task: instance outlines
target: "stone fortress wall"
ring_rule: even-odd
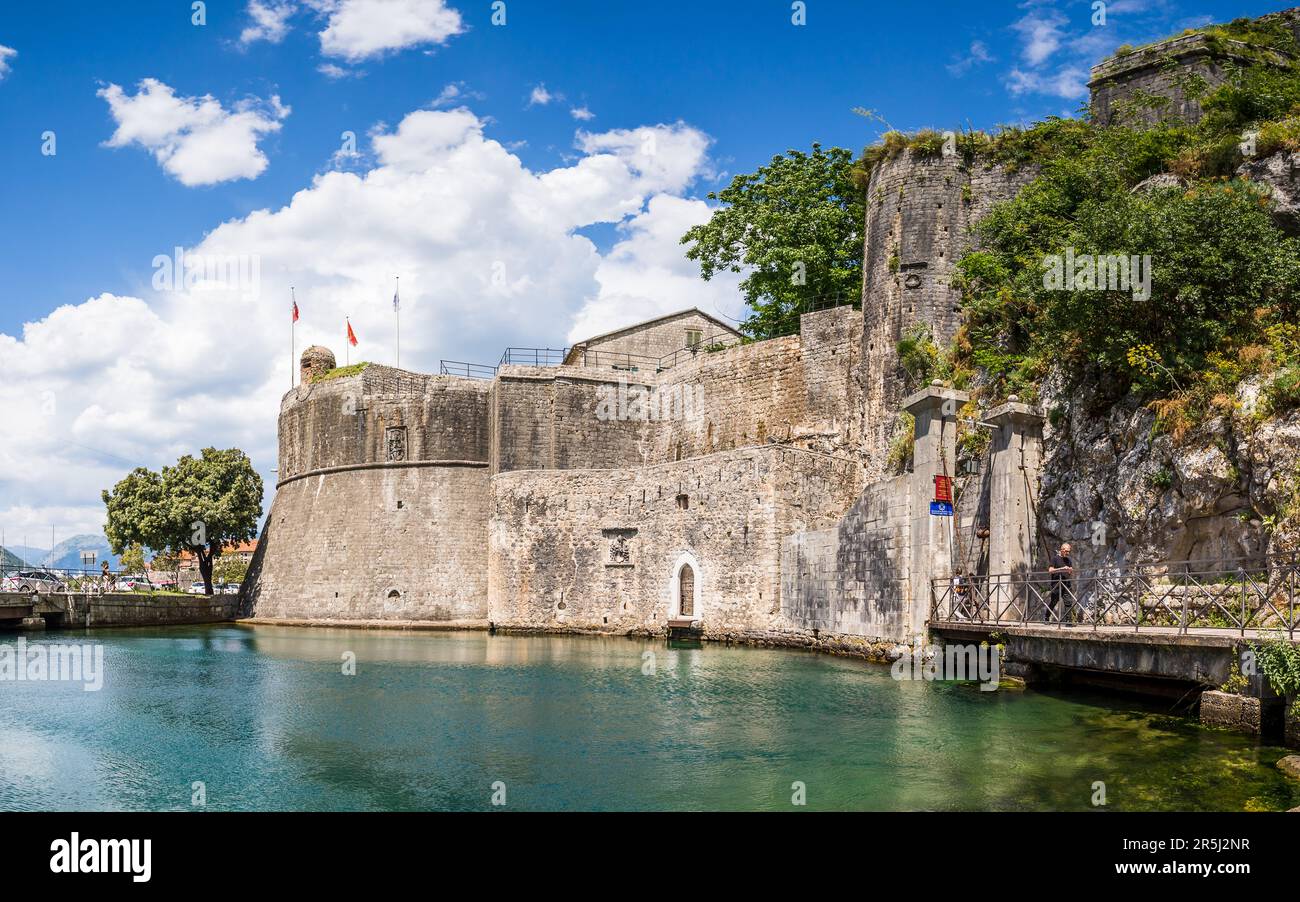
[[[1109,58],[1092,69],[1090,83],[1092,115],[1102,125],[1150,125],[1166,120],[1196,123],[1202,116],[1201,100],[1204,94],[1223,84],[1234,67],[1257,59],[1261,51],[1231,40],[1211,38],[1202,32],[1179,36]],[[1258,18],[1258,22],[1278,22],[1292,30],[1300,41],[1300,11],[1298,7]],[[1145,102],[1150,98],[1162,98],[1164,102],[1156,105]],[[1281,53],[1269,53],[1278,62],[1285,61]]]
[[[960,297],[952,282],[956,262],[972,245],[974,223],[1033,179],[1033,169],[1014,171],[956,155],[924,156],[908,150],[876,166],[868,187],[862,313],[847,307],[805,315],[801,335],[675,355],[671,365],[646,358],[613,360],[599,349],[666,349],[686,325],[711,326],[689,311],[589,341],[558,366],[501,366],[491,381],[410,373],[372,365],[359,374],[301,385],[284,398],[280,419],[280,486],[242,598],[244,613],[259,619],[495,626],[507,630],[661,634],[673,618],[692,620],[711,638],[808,645],[871,655],[918,637],[928,618],[933,580],[948,578],[956,567],[1014,574],[1031,565],[1037,543],[1032,492],[1039,479],[1044,427],[1041,412],[1013,401],[980,417],[993,434],[991,455],[974,474],[956,474],[955,427],[965,395],[934,385],[908,396],[895,345],[913,324],[926,324],[939,345],[950,342],[960,325]],[[914,452],[906,473],[886,474],[885,458],[901,409],[914,417]],[[1125,62],[1095,78],[1094,105],[1102,114],[1146,83],[1120,78]],[[935,477],[954,475],[964,487],[954,518],[931,516]],[[333,369],[332,355],[314,348],[303,359],[315,375]],[[1180,104],[1173,80],[1153,85]]]
[[[853,503],[863,485],[856,375],[862,320],[851,307],[807,314],[802,335],[699,353],[664,371],[604,366],[502,367],[492,382],[449,376],[427,376],[370,364],[358,374],[305,382],[286,396],[281,407],[279,486],[245,591],[244,611],[261,620],[372,623],[494,624],[504,629],[661,630],[670,613],[662,601],[674,575],[669,547],[697,563],[701,607],[714,634],[749,635],[775,628],[779,618],[780,544],[788,532],[829,525]],[[610,542],[622,535],[632,545],[631,561],[609,567]],[[331,371],[332,358],[313,372]]]
[[[264,620],[479,622],[486,618],[487,560],[484,528],[490,503],[488,441],[489,385],[466,378],[420,375],[372,365],[357,375],[320,382],[306,381],[283,398],[280,420],[279,486],[247,582],[244,605]]]
[[[678,462],[612,470],[522,471],[494,476],[490,547],[490,617],[500,628],[657,634],[677,612],[675,595],[683,562],[693,567],[695,613],[713,638],[766,637],[785,628],[780,607],[780,545],[787,533],[821,525],[852,503],[860,487],[857,461],[774,445],[733,449]]]
[[[1032,168],[1016,171],[977,160],[970,164],[959,154],[928,156],[909,149],[875,167],[868,185],[863,297],[865,321],[861,352],[866,450],[872,462],[873,475],[880,475],[906,388],[896,349],[901,337],[916,324],[927,324],[937,345],[949,345],[961,324],[960,291],[952,284],[957,262],[974,244],[973,227],[997,203],[1014,197],[1036,174]]]

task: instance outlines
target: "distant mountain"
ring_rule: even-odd
[[[25,561],[19,557],[6,547],[2,551],[0,555],[0,566],[7,568],[21,568],[26,566]]]
[[[23,561],[27,565],[35,565],[43,562],[48,553],[48,549],[41,549],[29,546],[15,545],[6,545],[6,550]]]
[[[49,549],[42,549],[25,546],[10,546],[6,548],[29,566],[48,566],[59,569],[78,569],[82,568],[81,551],[94,551],[96,555],[94,567],[98,568],[104,560],[108,560],[111,569],[119,569],[120,561],[118,557],[112,554],[108,541],[104,535],[85,534],[76,536],[59,543],[54,550],[52,558]]]

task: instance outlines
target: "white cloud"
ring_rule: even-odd
[[[585,122],[593,120],[597,117],[592,111],[585,106],[570,109],[571,116],[576,120]]]
[[[365,74],[359,70],[352,70],[344,68],[332,63],[323,63],[317,67],[317,71],[331,80],[339,80],[352,77],[360,77]]]
[[[467,89],[464,82],[457,82],[446,85],[435,99],[429,105],[434,108],[446,107],[469,100],[480,100],[484,98],[481,93]]]
[[[582,307],[566,340],[572,344],[632,323],[694,307],[724,320],[742,317],[739,274],[722,273],[706,283],[699,275],[698,263],[686,259],[680,239],[687,230],[708,220],[713,210],[706,202],[664,194],[652,197],[645,211],[619,226],[624,237],[601,261],[596,273],[600,291]]]
[[[968,53],[964,56],[955,58],[947,67],[948,71],[958,78],[964,75],[971,69],[989,62],[993,62],[994,58],[983,41],[976,40],[971,43]]]
[[[543,106],[548,105],[555,100],[560,99],[558,95],[553,95],[544,84],[539,84],[531,90],[529,106]]]
[[[241,44],[246,45],[260,41],[266,41],[273,44],[279,44],[289,32],[288,20],[297,10],[296,4],[290,0],[249,0],[247,11],[252,23],[242,31],[239,39]]]
[[[280,121],[291,112],[275,95],[266,103],[256,100],[240,101],[230,112],[209,94],[201,97],[177,97],[171,87],[155,79],[145,78],[134,96],[127,95],[119,85],[111,84],[97,92],[105,100],[118,127],[105,146],[119,148],[134,144],[151,151],[164,170],[186,186],[210,185],[232,180],[257,178],[269,163],[257,144],[262,137],[280,130]]]
[[[1038,66],[1044,63],[1061,47],[1064,29],[1069,20],[1061,13],[1054,9],[1033,9],[1011,27],[1019,34],[1022,42],[1022,55],[1026,63],[1031,66]]]
[[[443,44],[466,30],[460,13],[447,5],[446,0],[308,0],[311,6],[328,18],[325,29],[318,34],[323,54],[355,62],[412,47]]]
[[[586,325],[625,324],[641,316],[691,306],[734,312],[738,302],[725,280],[703,284],[677,242],[682,232],[709,214],[705,203],[678,197],[709,169],[707,136],[681,123],[578,137],[578,160],[537,172],[484,132],[485,121],[466,109],[417,111],[374,134],[370,169],[320,174],[285,205],[221,224],[185,252],[193,258],[255,257],[261,282],[242,290],[152,291],[150,259],[139,260],[137,297],[104,295],[61,307],[15,336],[0,334],[0,408],[6,411],[5,439],[0,445],[0,521],[10,537],[21,530],[87,532],[103,526],[99,494],[137,465],[156,467],[207,446],[245,448],[252,456],[272,492],[278,402],[290,384],[289,286],[295,286],[302,318],[297,327],[297,350],[322,343],[343,357],[343,318],[349,315],[361,341],[352,360],[393,361],[392,277],[402,275],[402,363],[410,369],[436,372],[440,358],[493,364],[505,346],[558,346],[578,315]],[[605,257],[580,230],[599,222],[625,223],[617,245]],[[151,251],[171,257],[171,247]]]
[[[1028,93],[1046,94],[1067,99],[1077,99],[1087,96],[1089,92],[1088,85],[1089,72],[1078,67],[1066,66],[1052,72],[1041,73],[1014,68],[1007,76],[1007,87],[1012,94],[1017,96]]]
[[[17,56],[17,50],[4,45],[0,45],[0,80],[3,80],[11,68],[9,60]]]

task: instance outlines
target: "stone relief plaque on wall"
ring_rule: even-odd
[[[386,432],[387,461],[392,462],[404,462],[407,458],[407,432],[406,427],[389,427]]]
[[[634,529],[607,529],[602,531],[608,545],[607,567],[634,567],[632,541],[638,531]]]

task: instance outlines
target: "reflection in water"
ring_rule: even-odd
[[[793,782],[805,783],[809,808],[865,810],[1088,810],[1095,781],[1105,782],[1109,807],[1124,810],[1283,810],[1300,804],[1300,791],[1272,766],[1285,752],[1111,698],[1009,691],[982,694],[976,686],[892,681],[886,668],[797,652],[666,645],[662,642],[568,637],[522,637],[215,626],[91,633],[105,645],[105,689],[92,694],[68,684],[0,683],[0,809],[189,809],[193,782],[205,783],[209,808],[224,810],[481,810],[489,808],[493,782],[506,783],[510,808],[519,810],[790,809]],[[356,676],[344,675],[344,657],[355,653]]]

